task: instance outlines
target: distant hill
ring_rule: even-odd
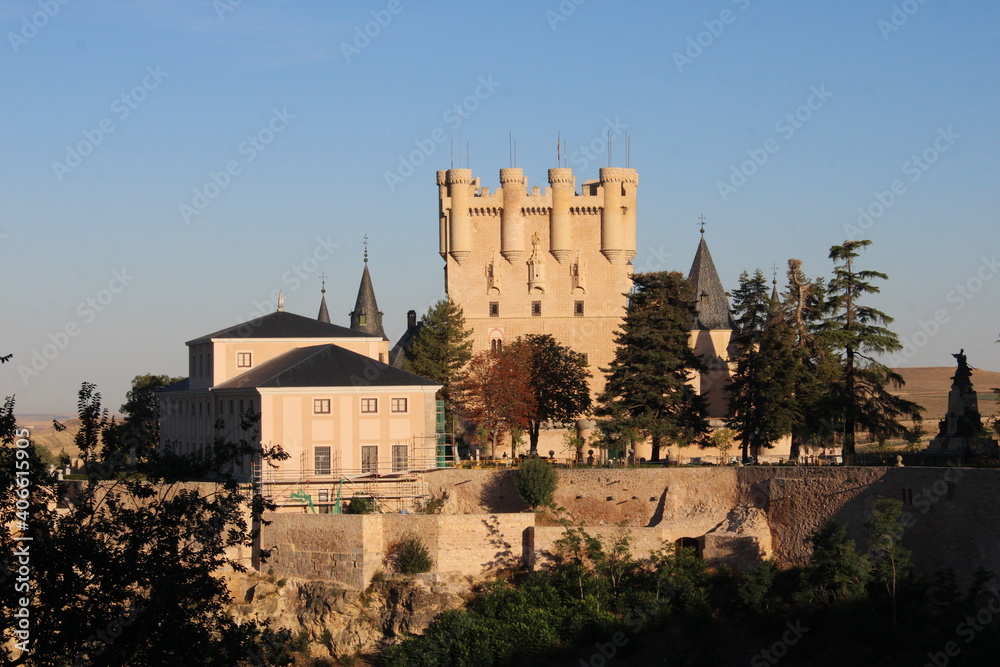
[[[931,438],[936,432],[937,422],[943,418],[947,411],[947,399],[955,369],[954,365],[947,367],[918,367],[893,369],[902,376],[906,384],[901,390],[893,390],[893,393],[919,404],[925,409],[924,416],[925,428]],[[996,396],[990,389],[1000,386],[1000,372],[990,371],[973,368],[971,380],[979,398],[981,415],[985,418],[996,414],[998,407]]]

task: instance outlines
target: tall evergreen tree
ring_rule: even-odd
[[[405,370],[437,382],[443,385],[440,395],[445,404],[446,420],[453,432],[454,425],[452,391],[454,384],[461,379],[463,369],[472,357],[472,329],[466,329],[464,314],[461,307],[448,297],[435,303],[421,319],[421,325],[410,346],[405,350],[404,363]]]
[[[900,375],[876,360],[874,356],[902,350],[897,335],[886,327],[893,319],[881,311],[861,303],[862,297],[881,291],[872,281],[889,279],[887,275],[876,271],[855,269],[855,260],[863,249],[871,244],[871,240],[848,240],[842,245],[831,247],[829,256],[834,262],[834,272],[828,286],[825,316],[818,333],[838,355],[842,375],[832,394],[843,413],[844,425],[843,455],[845,464],[852,465],[854,461],[856,431],[860,428],[867,429],[873,437],[889,437],[901,435],[905,430],[899,419],[904,416],[918,418],[922,409],[919,405],[889,393],[887,386],[901,387],[905,383]]]
[[[736,431],[742,443],[744,460],[749,454],[758,455],[761,449],[773,447],[773,443],[790,432],[799,416],[794,395],[794,387],[798,367],[791,328],[782,316],[776,294],[769,298],[765,278],[759,269],[751,277],[745,272],[741,273],[739,288],[733,292],[737,330],[733,338],[737,351],[735,372],[728,388],[731,415],[726,420],[727,425]]]
[[[528,421],[528,430],[531,454],[536,454],[541,422],[565,423],[576,419],[591,409],[591,398],[588,382],[591,375],[583,356],[568,347],[560,345],[550,334],[529,334],[516,340],[513,347],[523,349],[528,365],[535,409]]]
[[[614,336],[617,347],[614,358],[607,369],[600,369],[607,374],[607,383],[596,414],[609,420],[608,427],[620,433],[634,431],[652,439],[652,460],[659,460],[661,443],[666,439],[684,445],[703,441],[708,433],[707,408],[704,398],[694,393],[689,381],[692,371],[704,371],[703,361],[692,351],[689,341],[691,325],[695,317],[694,299],[688,283],[679,272],[659,272],[633,275],[634,286],[621,330]]]
[[[795,349],[795,376],[794,392],[800,417],[793,425],[792,432],[791,456],[796,459],[805,443],[832,442],[834,418],[839,419],[828,389],[839,379],[840,369],[835,356],[825,340],[814,335],[822,322],[826,290],[824,279],[810,279],[803,273],[801,259],[788,259],[787,285],[782,304],[783,315],[792,332]]]

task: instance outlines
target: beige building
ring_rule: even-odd
[[[389,352],[366,263],[357,305],[351,315],[354,329],[330,324],[324,295],[318,320],[286,312],[280,304],[277,312],[188,341],[190,377],[160,392],[161,445],[182,454],[197,451],[221,435],[236,439],[245,435],[238,429],[243,413],[260,413],[260,424],[250,436],[263,445],[279,445],[291,456],[275,471],[254,472],[258,461],[242,460],[233,471],[244,480],[262,474],[265,481],[314,482],[350,477],[393,475],[436,464],[436,393],[440,385],[386,364]],[[215,426],[217,421],[225,425],[221,432]]]

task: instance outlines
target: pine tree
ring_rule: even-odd
[[[588,382],[591,374],[582,356],[568,347],[560,345],[550,334],[529,334],[516,340],[512,348],[523,348],[530,372],[530,383],[534,396],[535,411],[528,419],[528,430],[531,454],[536,455],[541,422],[567,423],[590,411],[591,398]]]
[[[621,330],[615,336],[617,348],[609,368],[601,370],[607,374],[607,385],[599,400],[598,416],[609,419],[602,429],[611,433],[638,432],[652,439],[652,460],[659,460],[661,443],[666,439],[685,445],[704,441],[708,431],[707,408],[704,398],[695,394],[689,383],[691,371],[704,371],[704,364],[689,346],[690,330],[696,314],[690,286],[679,272],[658,272],[633,275],[634,286]]]
[[[472,329],[465,329],[465,319],[461,307],[446,297],[435,303],[421,319],[420,327],[410,346],[405,350],[404,365],[405,370],[437,382],[443,385],[440,395],[445,404],[446,422],[453,427],[453,412],[452,387],[461,379],[463,369],[472,357]]]
[[[787,285],[782,304],[783,315],[792,331],[795,349],[795,378],[794,391],[800,416],[792,428],[791,456],[797,459],[804,444],[832,440],[834,429],[832,425],[835,411],[828,389],[835,383],[840,374],[840,368],[833,352],[822,338],[818,338],[815,334],[822,321],[826,290],[823,279],[809,279],[803,274],[801,259],[788,259]]]
[[[860,427],[868,430],[876,438],[902,435],[905,429],[900,422],[902,415],[917,419],[922,409],[917,404],[889,393],[887,386],[901,387],[905,383],[900,375],[875,359],[875,355],[891,353],[902,349],[897,336],[885,326],[893,319],[881,311],[860,303],[862,297],[881,291],[872,281],[889,279],[885,273],[868,270],[856,270],[854,261],[862,250],[871,244],[871,240],[848,240],[843,245],[831,247],[829,256],[835,263],[833,276],[828,286],[825,316],[818,333],[837,355],[842,373],[831,394],[843,415],[844,423],[843,455],[845,464],[852,465],[854,461],[856,432]]]
[[[726,419],[727,425],[738,433],[742,443],[744,460],[750,454],[759,455],[761,449],[773,447],[774,442],[791,432],[793,426],[800,417],[797,409],[794,388],[798,367],[791,327],[782,317],[777,297],[768,298],[765,278],[758,269],[751,278],[746,272],[740,275],[740,286],[733,294],[737,328],[733,341],[737,349],[736,370],[728,388],[731,416]]]

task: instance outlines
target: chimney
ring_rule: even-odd
[[[407,329],[411,328],[415,326],[417,322],[417,316],[415,310],[409,310],[407,313]]]

